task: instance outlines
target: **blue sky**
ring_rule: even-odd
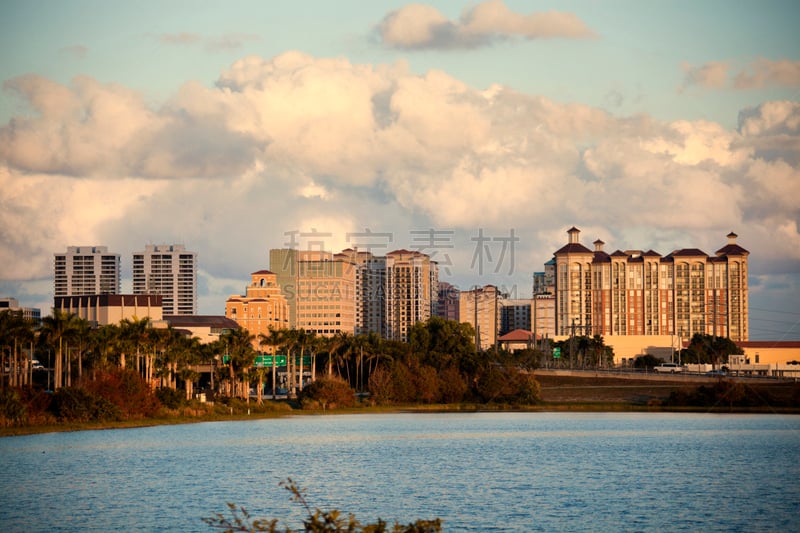
[[[227,295],[241,293],[252,271],[267,267],[267,249],[285,245],[290,233],[327,232],[326,246],[337,251],[368,230],[393,234],[392,247],[418,246],[422,229],[447,238],[436,251],[449,265],[443,279],[465,287],[488,282],[511,288],[521,297],[530,294],[530,276],[565,242],[568,227],[579,226],[585,245],[600,237],[611,250],[639,248],[666,254],[680,247],[698,247],[712,255],[732,230],[751,253],[751,338],[797,338],[800,315],[800,171],[800,43],[796,29],[800,8],[796,2],[524,2],[492,0],[485,2],[227,2],[5,1],[0,6],[0,292],[47,310],[52,299],[52,255],[68,246],[103,244],[122,255],[123,275],[129,279],[130,254],[150,244],[181,242],[200,254],[200,312],[220,315]],[[479,272],[475,259],[479,233],[485,236],[494,261]],[[511,233],[516,237],[513,264],[496,264]]]

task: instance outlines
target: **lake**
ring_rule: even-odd
[[[800,531],[800,416],[643,413],[449,413],[304,416],[274,419],[51,434],[0,438],[1,531],[211,531],[201,518],[227,511],[226,502],[244,506],[256,517],[277,518],[296,529],[303,512],[278,483],[290,477],[306,491],[310,506],[354,513],[362,523],[380,518],[405,523],[421,518],[443,518],[445,531]]]

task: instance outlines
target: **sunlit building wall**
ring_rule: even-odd
[[[396,250],[386,255],[386,288],[385,325],[384,338],[406,341],[411,328],[415,323],[428,321],[438,300],[438,264],[427,255],[418,251]]]
[[[289,328],[289,308],[288,303],[277,282],[277,275],[268,270],[260,270],[251,274],[251,282],[246,288],[245,295],[231,295],[226,302],[225,317],[234,321],[242,328],[254,336],[253,346],[256,350],[264,352],[272,350],[270,346],[261,343],[270,333],[270,329],[279,330]]]
[[[593,251],[579,243],[579,230],[573,227],[568,232],[569,242],[554,254],[556,272],[555,281],[555,326],[557,335],[670,335],[687,340],[697,333],[728,337],[735,341],[743,341],[748,339],[748,292],[747,277],[749,252],[736,244],[737,234],[729,233],[727,244],[711,256],[696,248],[679,249],[664,257],[653,251],[629,250],[606,253],[600,240],[595,241]]]

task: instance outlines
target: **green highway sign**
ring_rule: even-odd
[[[279,367],[287,367],[287,355],[259,355],[255,357],[254,367],[258,368],[271,367],[273,366],[273,358],[274,360],[274,366]],[[311,355],[303,355],[303,365],[309,367],[311,366]],[[223,355],[222,360],[222,364],[228,364],[230,360],[230,355]],[[294,364],[299,367],[300,364],[300,355],[294,355]]]

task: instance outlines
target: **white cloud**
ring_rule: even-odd
[[[519,37],[527,39],[558,38],[589,38],[596,36],[575,14],[555,11],[533,13],[525,15],[511,11],[502,0],[488,0],[464,11],[458,22],[451,21],[434,7],[420,4],[410,4],[388,14],[378,26],[379,38],[388,46],[406,49],[439,48],[469,48],[487,45],[500,40]]]
[[[130,254],[148,243],[176,242],[198,252],[208,291],[221,291],[238,278],[245,284],[251,271],[268,267],[268,248],[285,246],[292,232],[327,231],[330,249],[348,246],[347,234],[369,230],[393,235],[386,248],[409,247],[412,227],[454,230],[457,241],[449,253],[454,279],[469,279],[473,233],[479,228],[496,238],[518,230],[518,266],[514,285],[529,286],[529,276],[566,240],[565,229],[577,225],[589,243],[599,236],[612,248],[653,248],[664,254],[686,245],[712,251],[724,245],[724,235],[733,229],[764,269],[800,270],[797,163],[800,110],[795,102],[768,102],[742,113],[737,131],[709,121],[660,122],[649,116],[618,117],[588,105],[565,104],[495,86],[479,91],[441,71],[413,74],[406,64],[359,65],[340,58],[318,58],[293,51],[270,59],[247,57],[224,71],[213,88],[189,81],[159,108],[148,107],[134,91],[83,77],[65,86],[40,77],[20,77],[7,84],[26,100],[32,111],[0,127],[0,280],[43,279],[51,276],[52,254],[70,245],[103,244],[122,255],[124,269]],[[205,294],[206,305],[229,294]]]

